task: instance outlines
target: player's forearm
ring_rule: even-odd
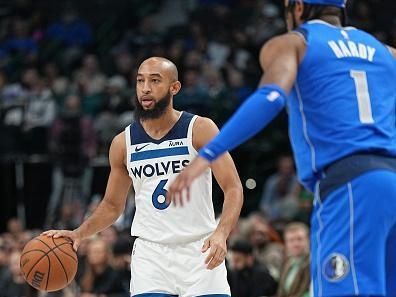
[[[118,209],[110,203],[105,200],[104,199],[95,210],[91,216],[82,223],[82,225],[75,230],[81,235],[82,239],[87,238],[105,229],[114,223],[121,214],[123,210]]]
[[[243,191],[242,187],[235,187],[225,192],[225,196],[224,201],[223,208],[220,220],[218,225],[216,229],[217,232],[222,232],[227,239],[232,230],[235,226],[239,218],[243,202]]]

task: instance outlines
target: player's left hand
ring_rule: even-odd
[[[211,270],[218,266],[224,261],[227,251],[227,247],[226,242],[227,238],[223,233],[219,231],[215,231],[210,237],[206,239],[202,248],[202,253],[205,253],[210,248],[210,252],[205,260],[205,264],[207,264],[207,269]]]
[[[189,189],[194,179],[201,175],[210,165],[210,162],[201,157],[198,156],[185,168],[183,170],[170,185],[166,197],[166,201],[169,205],[172,201],[176,207],[178,203],[183,207],[183,197],[184,197],[183,193],[185,192],[187,201],[191,200],[190,199],[190,194]]]

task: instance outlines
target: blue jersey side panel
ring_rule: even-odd
[[[314,185],[325,167],[338,159],[357,152],[368,152],[386,155],[396,155],[396,66],[396,62],[386,47],[369,34],[354,28],[338,28],[320,21],[310,21],[300,27],[298,31],[303,31],[307,41],[306,53],[299,68],[296,82],[288,99],[289,119],[289,131],[297,165],[299,178],[304,185],[313,190]]]

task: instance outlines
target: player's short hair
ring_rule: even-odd
[[[314,20],[315,19],[319,19],[324,16],[335,16],[339,18],[343,24],[346,22],[346,18],[345,9],[339,7],[314,4],[310,4],[304,3],[304,9],[303,13],[301,17],[304,21]],[[293,10],[296,4],[296,2],[291,2],[286,9],[289,10]]]

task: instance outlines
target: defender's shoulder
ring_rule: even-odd
[[[262,46],[261,51],[267,50],[271,50],[281,48],[289,48],[295,46],[305,46],[305,39],[303,35],[302,34],[298,34],[298,31],[294,31],[280,35],[274,37],[269,40]]]
[[[259,59],[262,69],[266,69],[270,65],[276,60],[284,60],[284,57],[296,57],[299,62],[301,62],[305,54],[306,47],[306,43],[304,38],[298,34],[293,33],[289,33],[283,34],[272,38],[263,45],[260,51]]]

